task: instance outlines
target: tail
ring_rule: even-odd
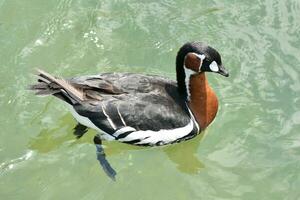
[[[73,86],[72,84],[65,80],[60,78],[57,78],[39,69],[37,69],[38,83],[31,85],[29,89],[35,91],[35,94],[38,95],[42,96],[49,95],[53,95],[68,103],[72,105],[79,103],[82,103],[84,100],[84,95],[82,90]]]

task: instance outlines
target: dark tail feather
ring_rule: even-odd
[[[36,96],[37,95],[53,95],[71,104],[80,103],[85,100],[84,99],[84,95],[82,91],[76,88],[65,80],[63,79],[57,78],[39,69],[37,69],[38,75],[37,73],[38,79],[38,83],[35,84],[30,86],[29,89],[35,91]]]

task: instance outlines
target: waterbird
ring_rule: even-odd
[[[179,50],[176,57],[176,72],[177,82],[161,76],[130,73],[105,73],[94,75],[79,76],[72,78],[62,78],[56,77],[42,70],[37,69],[38,82],[30,86],[30,89],[35,91],[35,94],[41,96],[52,95],[65,102],[78,123],[74,129],[74,133],[78,138],[82,137],[88,128],[96,129],[97,133],[94,139],[94,144],[96,145],[97,159],[107,175],[115,181],[116,173],[107,160],[102,144],[102,140],[114,140],[132,145],[147,146],[158,146],[176,143],[190,139],[202,132],[214,119],[218,110],[218,100],[216,95],[208,83],[205,72],[213,72],[228,77],[229,75],[222,63],[220,54],[213,48],[202,42],[187,42]]]

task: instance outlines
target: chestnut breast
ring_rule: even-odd
[[[205,129],[214,119],[217,113],[218,109],[218,100],[215,93],[209,85],[205,76],[205,73],[202,73],[191,76],[190,81],[190,92],[191,96],[190,97],[189,106],[193,113],[198,123],[200,124],[201,130]]]

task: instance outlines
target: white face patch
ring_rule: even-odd
[[[213,72],[218,72],[219,70],[219,68],[216,62],[214,60],[209,66],[210,70]]]

